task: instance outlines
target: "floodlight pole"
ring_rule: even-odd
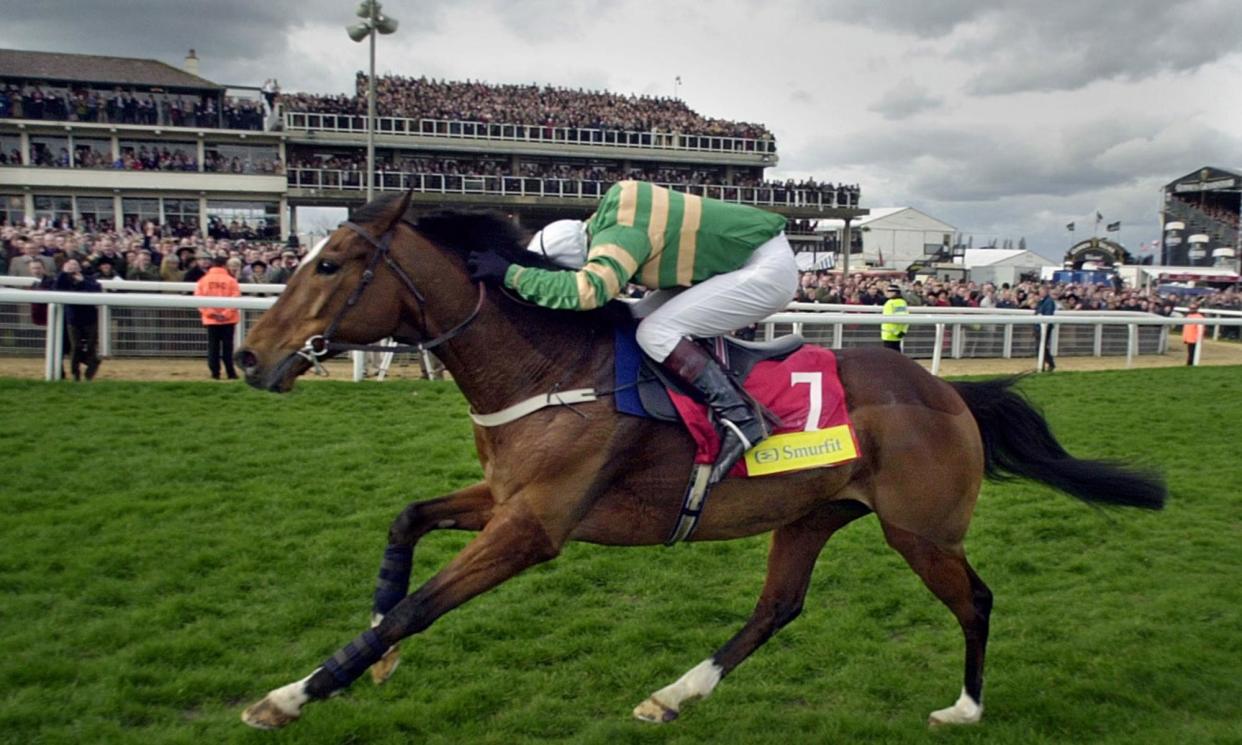
[[[368,86],[367,152],[367,173],[366,200],[369,204],[373,198],[375,174],[375,161],[374,144],[376,88],[375,75],[376,39],[378,32],[377,25],[378,3],[373,0],[370,4],[369,20],[370,24],[370,52]]]

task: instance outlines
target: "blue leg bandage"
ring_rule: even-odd
[[[387,648],[374,630],[368,630],[357,637],[323,663],[322,667],[330,673],[342,687],[348,686],[381,657]]]
[[[412,562],[413,547],[389,544],[385,551],[375,590],[373,607],[375,612],[382,615],[387,613],[407,595]]]

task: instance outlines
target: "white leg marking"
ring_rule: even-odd
[[[967,694],[964,688],[954,706],[933,712],[929,718],[929,725],[948,724],[972,724],[980,721],[983,711],[982,705]]]
[[[651,697],[669,709],[677,711],[684,702],[697,698],[707,698],[721,679],[723,670],[709,658],[690,670],[674,683],[654,693]]]
[[[287,715],[295,718],[299,716],[301,707],[309,700],[309,696],[304,692],[309,679],[320,669],[318,668],[305,678],[272,691],[267,695],[270,702]]]
[[[374,628],[378,626],[382,620],[384,616],[381,614],[373,612],[371,616],[371,628]]]

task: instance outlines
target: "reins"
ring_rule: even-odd
[[[390,228],[378,239],[351,220],[340,224],[366,240],[374,249],[360,280],[351,292],[345,303],[322,333],[311,336],[295,354],[311,364],[317,375],[327,375],[319,360],[332,352],[357,351],[392,353],[424,352],[435,348],[460,335],[479,315],[486,297],[486,283],[478,282],[479,294],[475,307],[465,319],[446,332],[429,341],[412,344],[389,346],[335,342],[332,338],[346,315],[356,304],[374,278],[381,259],[396,275],[416,300],[424,323],[426,298],[406,271],[391,256],[390,245],[397,226]],[[565,406],[581,417],[587,417],[572,405],[596,400],[599,395],[609,395],[614,392],[591,389],[565,390],[561,387],[576,367],[572,366],[566,370],[565,376],[554,384],[552,391],[532,397],[493,414],[471,413],[471,418],[479,425],[489,427],[500,426],[550,406]],[[582,362],[586,360],[593,345],[589,343],[581,346]],[[531,305],[510,293],[503,293],[521,304]]]
[[[396,353],[421,353],[435,348],[458,336],[476,319],[482,308],[486,297],[486,284],[478,283],[478,299],[473,309],[465,319],[443,334],[429,341],[391,346],[337,342],[331,340],[346,315],[357,303],[364,291],[373,280],[381,258],[396,275],[417,301],[420,313],[425,317],[425,297],[408,274],[391,256],[390,246],[396,227],[389,228],[378,240],[362,227],[350,221],[344,221],[341,226],[349,229],[364,239],[375,248],[359,282],[322,334],[317,334],[308,338],[303,347],[295,353],[312,364],[317,375],[327,375],[319,360],[333,352],[358,351]]]

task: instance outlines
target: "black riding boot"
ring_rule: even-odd
[[[725,478],[735,463],[752,447],[769,434],[762,420],[744,398],[733,381],[710,354],[689,339],[682,339],[662,364],[664,370],[699,393],[713,414],[721,443],[720,452],[710,474],[709,485],[714,485]]]

